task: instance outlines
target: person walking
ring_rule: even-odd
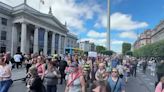
[[[104,81],[96,81],[92,87],[91,92],[111,92],[111,91],[110,87],[107,87],[110,85],[106,85],[108,84]]]
[[[43,86],[42,81],[38,74],[37,69],[35,66],[31,66],[33,67],[30,67],[29,72],[30,78],[27,83],[28,92],[46,92],[44,85]]]
[[[164,77],[164,60],[162,60],[158,63],[157,63],[156,67],[157,73],[157,75],[158,83],[163,75]]]
[[[109,77],[107,81],[108,83],[109,88],[111,88],[111,92],[125,92],[125,85],[124,81],[120,78],[119,77],[119,73],[117,69],[115,68],[112,69],[111,77]]]
[[[45,67],[44,60],[43,56],[38,56],[37,59],[36,67],[38,72],[38,74],[41,78],[43,80],[45,73]]]
[[[21,64],[22,56],[18,53],[17,52],[14,56],[14,60],[16,64],[17,69],[19,69],[19,65]]]
[[[71,66],[70,64],[71,70],[71,72],[68,76],[67,84],[66,85],[65,92],[86,92],[85,85],[85,81],[83,76],[81,72],[79,72],[78,68],[78,64],[76,62],[72,62]]]
[[[8,92],[8,90],[12,84],[13,82],[11,78],[11,67],[8,66],[4,56],[1,54],[0,57],[0,92]]]
[[[60,80],[60,84],[64,83],[63,82],[63,78],[64,80],[66,73],[65,75],[65,70],[67,66],[68,66],[66,61],[63,59],[59,62],[59,70],[61,75]]]
[[[104,63],[100,63],[99,66],[99,67],[95,75],[96,80],[99,81],[107,80],[106,72],[105,68],[105,64]]]
[[[57,92],[57,90],[58,78],[62,77],[61,76],[60,72],[55,65],[56,64],[52,61],[49,61],[48,64],[48,68],[45,72],[44,80],[46,87],[46,92]]]
[[[137,69],[137,60],[135,59],[133,59],[132,66],[132,76],[136,77]]]
[[[155,92],[164,92],[164,76],[162,77],[161,78],[161,79],[159,83],[157,85],[155,89]]]

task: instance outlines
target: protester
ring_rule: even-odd
[[[0,58],[0,92],[8,92],[9,87],[11,86],[13,82],[11,78],[11,67],[8,66],[6,60],[5,61],[6,56],[5,58],[1,53]]]
[[[104,81],[99,81],[95,82],[91,91],[92,92],[111,92],[110,86],[109,88],[108,86],[110,85],[106,85],[108,84]]]
[[[119,73],[117,69],[115,68],[113,68],[112,71],[111,75],[108,79],[108,81],[107,79],[110,89],[111,87],[111,92],[125,92],[125,85],[124,81],[120,78],[119,77]]]
[[[161,79],[159,83],[157,85],[155,89],[155,92],[164,92],[164,76],[162,77],[161,78]]]
[[[163,75],[164,77],[164,60],[162,60],[158,63],[157,64],[156,68],[157,72],[155,73],[157,73],[157,77],[158,81],[158,83]]]
[[[143,63],[142,62],[143,71],[144,75],[146,73],[147,63],[145,59]]]
[[[123,78],[124,74],[124,67],[121,63],[116,67],[118,70],[120,78]]]
[[[138,65],[137,59],[133,59],[132,66],[132,76],[136,77],[137,71],[136,73],[137,69],[137,63]]]
[[[31,66],[33,67],[30,67],[29,72],[30,78],[27,83],[28,92],[46,92],[45,89],[44,84],[43,86],[42,81],[38,74],[37,69],[35,66]]]
[[[96,80],[99,81],[106,80],[107,78],[106,74],[105,65],[104,63],[101,63],[100,62],[99,67],[95,75]]]
[[[43,56],[38,56],[37,59],[36,67],[38,72],[38,74],[41,78],[43,80],[45,73],[45,66],[44,62],[45,58],[44,60]]]
[[[127,60],[125,66],[124,64],[125,75],[124,73],[126,83],[127,83],[130,76],[130,67],[131,69],[129,60]]]
[[[46,92],[57,92],[57,90],[58,78],[62,77],[61,76],[60,72],[59,71],[55,65],[56,64],[52,61],[49,61],[48,64],[48,68],[45,73],[44,79],[46,87]]]
[[[32,63],[30,55],[26,55],[25,60],[26,68],[26,72],[27,74],[30,67],[31,67]]]
[[[16,64],[17,69],[19,68],[19,64],[20,66],[22,61],[21,62],[22,58],[22,56],[18,53],[17,52],[14,56],[14,60]]]
[[[85,87],[85,82],[84,77],[83,77],[81,72],[79,72],[78,68],[78,64],[76,62],[72,62],[70,66],[71,68],[71,72],[68,77],[68,81],[66,85],[65,92],[86,92]]]
[[[117,57],[115,56],[112,60],[111,62],[112,68],[116,68],[119,63],[119,61]]]
[[[67,66],[68,66],[66,61],[63,59],[59,62],[59,69],[61,76],[60,80],[60,84],[62,84],[66,74],[65,75],[65,70]]]

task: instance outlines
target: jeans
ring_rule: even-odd
[[[48,85],[45,87],[47,87],[46,90],[46,92],[57,92],[57,86],[55,85],[50,85],[52,86]]]
[[[10,79],[8,80],[0,81],[0,92],[8,92],[8,90],[12,84],[14,82]]]

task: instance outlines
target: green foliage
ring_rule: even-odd
[[[104,50],[106,51],[102,51],[101,54],[107,55],[111,56],[114,52],[110,50]]]
[[[124,56],[128,50],[129,52],[131,49],[131,44],[129,43],[123,43],[122,46],[122,52]]]
[[[96,52],[100,53],[106,50],[107,49],[103,46],[96,46]]]
[[[161,40],[161,41],[154,43],[146,45],[138,49],[136,49],[133,51],[133,55],[136,57],[160,57],[164,56],[164,40]]]
[[[128,51],[124,54],[127,55],[132,56],[133,54],[133,52],[132,51]]]

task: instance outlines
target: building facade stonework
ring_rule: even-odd
[[[85,52],[94,51],[96,50],[96,48],[95,44],[88,41],[82,41],[80,42],[79,43],[79,48]]]
[[[151,38],[153,39],[151,39],[152,43],[162,40],[164,40],[164,21],[162,21],[159,23],[160,24],[156,26],[153,33]]]
[[[64,54],[64,48],[66,47],[67,41],[67,35],[69,31],[68,30],[65,25],[62,24],[56,17],[51,14],[45,14],[38,11],[32,8],[25,3],[19,5],[14,7],[7,5],[1,2],[0,3],[0,52],[9,51],[11,52],[11,55],[13,55],[17,52],[22,52],[23,54],[34,53],[38,53],[42,52],[45,54],[43,55],[48,55],[56,53],[59,54]]]
[[[151,43],[151,38],[153,31],[151,30],[146,30],[142,33],[141,33],[137,40],[135,41],[134,45],[134,49],[137,49],[141,47]]]

